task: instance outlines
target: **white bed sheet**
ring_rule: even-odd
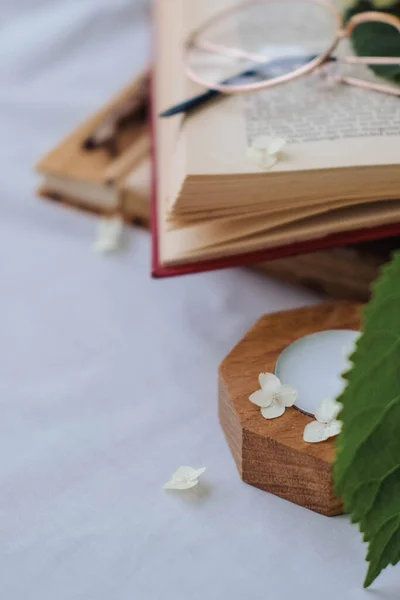
[[[373,596],[361,590],[365,551],[358,532],[345,518],[327,519],[241,483],[216,418],[217,364],[246,329],[263,313],[319,301],[314,295],[240,269],[162,281],[149,279],[149,237],[144,231],[131,232],[128,252],[111,257],[97,257],[90,251],[97,222],[92,218],[40,202],[34,197],[35,177],[31,169],[37,157],[104,100],[144,64],[148,56],[145,5],[129,0],[0,0],[0,127],[2,142],[0,153],[0,304],[0,599],[8,600],[243,600],[248,598],[329,600],[398,599],[400,590],[399,571],[389,570],[377,581]],[[180,464],[208,467],[209,496],[197,502],[161,491],[163,483]]]

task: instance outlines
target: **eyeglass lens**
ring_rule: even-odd
[[[308,0],[301,1],[291,0],[274,0],[267,2],[251,3],[215,21],[196,38],[194,46],[189,49],[188,63],[194,74],[210,86],[223,82],[226,87],[249,84],[277,78],[294,72],[327,51],[332,45],[337,36],[338,24],[335,14],[324,5]]]

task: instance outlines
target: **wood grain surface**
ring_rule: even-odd
[[[303,441],[304,426],[313,420],[295,408],[289,408],[282,417],[272,420],[264,420],[258,407],[248,400],[249,395],[259,388],[258,378],[259,372],[274,372],[276,361],[282,350],[297,339],[309,334],[328,329],[349,329],[358,330],[360,326],[360,304],[344,302],[334,302],[263,316],[226,357],[219,368],[219,413],[220,421],[240,474],[244,481],[266,491],[328,516],[342,514],[342,502],[333,494],[332,468],[335,452],[335,439],[316,444],[310,444]]]
[[[370,249],[356,246],[339,248],[300,255],[259,264],[255,268],[266,274],[286,281],[312,289],[333,299],[350,299],[364,302],[368,300],[370,295],[370,287],[373,281],[378,277],[380,268],[389,259],[389,254],[379,253],[374,247]]]

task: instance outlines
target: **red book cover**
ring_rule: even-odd
[[[284,245],[274,248],[270,247],[262,250],[209,260],[182,264],[177,264],[173,266],[164,266],[160,261],[158,239],[157,190],[156,145],[155,122],[156,118],[154,102],[151,111],[152,163],[151,220],[152,248],[152,277],[157,278],[169,277],[234,267],[244,266],[296,255],[309,253],[336,247],[400,235],[400,223],[392,223],[370,228],[366,228],[332,234],[324,237],[291,244]]]

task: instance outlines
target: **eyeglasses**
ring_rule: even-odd
[[[205,87],[208,91],[166,111],[163,116],[183,112],[219,94],[237,94],[260,90],[282,84],[309,73],[328,63],[374,66],[377,71],[400,66],[400,19],[394,15],[374,11],[355,14],[344,24],[341,14],[328,0],[247,0],[225,10],[207,20],[189,36],[184,45],[184,65],[187,76],[193,81]],[[374,28],[374,34],[385,40],[385,47],[390,47],[390,56],[380,56],[380,52],[373,48],[374,56],[355,56],[350,53],[350,49],[338,48],[340,42],[354,36],[371,34],[371,24]],[[400,86],[392,85],[348,75],[336,73],[333,77],[335,81],[385,93],[400,96]],[[335,50],[339,50],[337,56],[332,55]]]

